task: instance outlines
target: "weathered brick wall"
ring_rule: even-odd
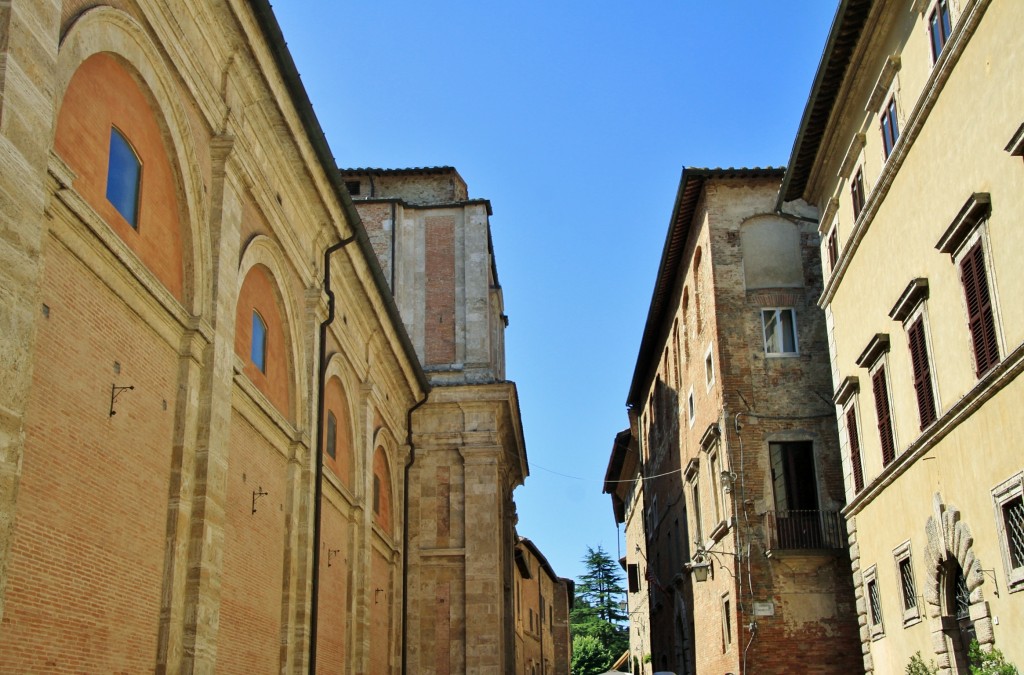
[[[455,218],[448,216],[429,217],[425,217],[425,275],[426,279],[425,298],[425,339],[424,360],[426,366],[454,363],[456,359],[456,312],[455,243],[456,239]]]

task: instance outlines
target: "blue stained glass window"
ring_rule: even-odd
[[[257,312],[253,310],[252,321],[251,360],[261,372],[266,372],[266,338],[267,332],[266,325],[263,320]]]
[[[109,201],[133,228],[138,228],[138,214],[141,171],[141,164],[134,150],[127,140],[116,128],[111,128],[106,196]]]

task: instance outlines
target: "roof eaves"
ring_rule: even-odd
[[[809,95],[791,153],[786,172],[778,197],[777,208],[785,201],[791,201],[802,197],[823,136],[854,51],[858,42],[873,4],[874,0],[842,0],[837,9]]]

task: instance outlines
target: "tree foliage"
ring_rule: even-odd
[[[627,617],[620,605],[626,594],[621,584],[622,578],[616,564],[600,546],[595,550],[589,547],[583,561],[587,571],[577,580],[574,607],[570,614],[570,622],[573,639],[573,652],[572,671],[574,675],[594,675],[606,671],[613,661],[629,647],[628,629],[625,624]]]

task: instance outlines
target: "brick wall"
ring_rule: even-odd
[[[455,218],[450,216],[425,217],[426,250],[425,255],[426,292],[425,301],[425,346],[424,355],[425,365],[450,364],[456,360],[455,329]]]
[[[280,657],[283,585],[286,527],[287,462],[283,454],[236,411],[232,417],[230,448],[228,460],[219,628],[217,644],[217,672],[249,675],[260,672],[278,672]],[[253,514],[253,492],[268,493],[256,500]]]
[[[235,352],[243,361],[245,374],[256,387],[265,394],[279,412],[290,420],[294,420],[290,397],[290,380],[292,375],[287,338],[287,328],[278,298],[279,292],[269,271],[260,264],[250,270],[242,284],[237,303],[235,337]],[[264,372],[251,361],[253,311],[258,312],[266,326],[266,359]]]
[[[46,242],[41,302],[50,309],[40,322],[34,353],[35,369],[26,422],[26,443],[4,617],[0,630],[0,673],[143,672],[152,670],[159,611],[178,363],[176,353],[55,238]],[[136,387],[117,398],[115,417],[109,415],[112,384]]]
[[[325,499],[322,515],[319,581],[319,614],[317,632],[317,672],[331,673],[344,672],[350,650],[348,642],[348,632],[351,626],[352,608],[351,598],[353,559],[350,540],[351,527],[347,519],[331,499]],[[340,495],[334,494],[334,499],[341,499]],[[325,486],[325,491],[333,489]]]

